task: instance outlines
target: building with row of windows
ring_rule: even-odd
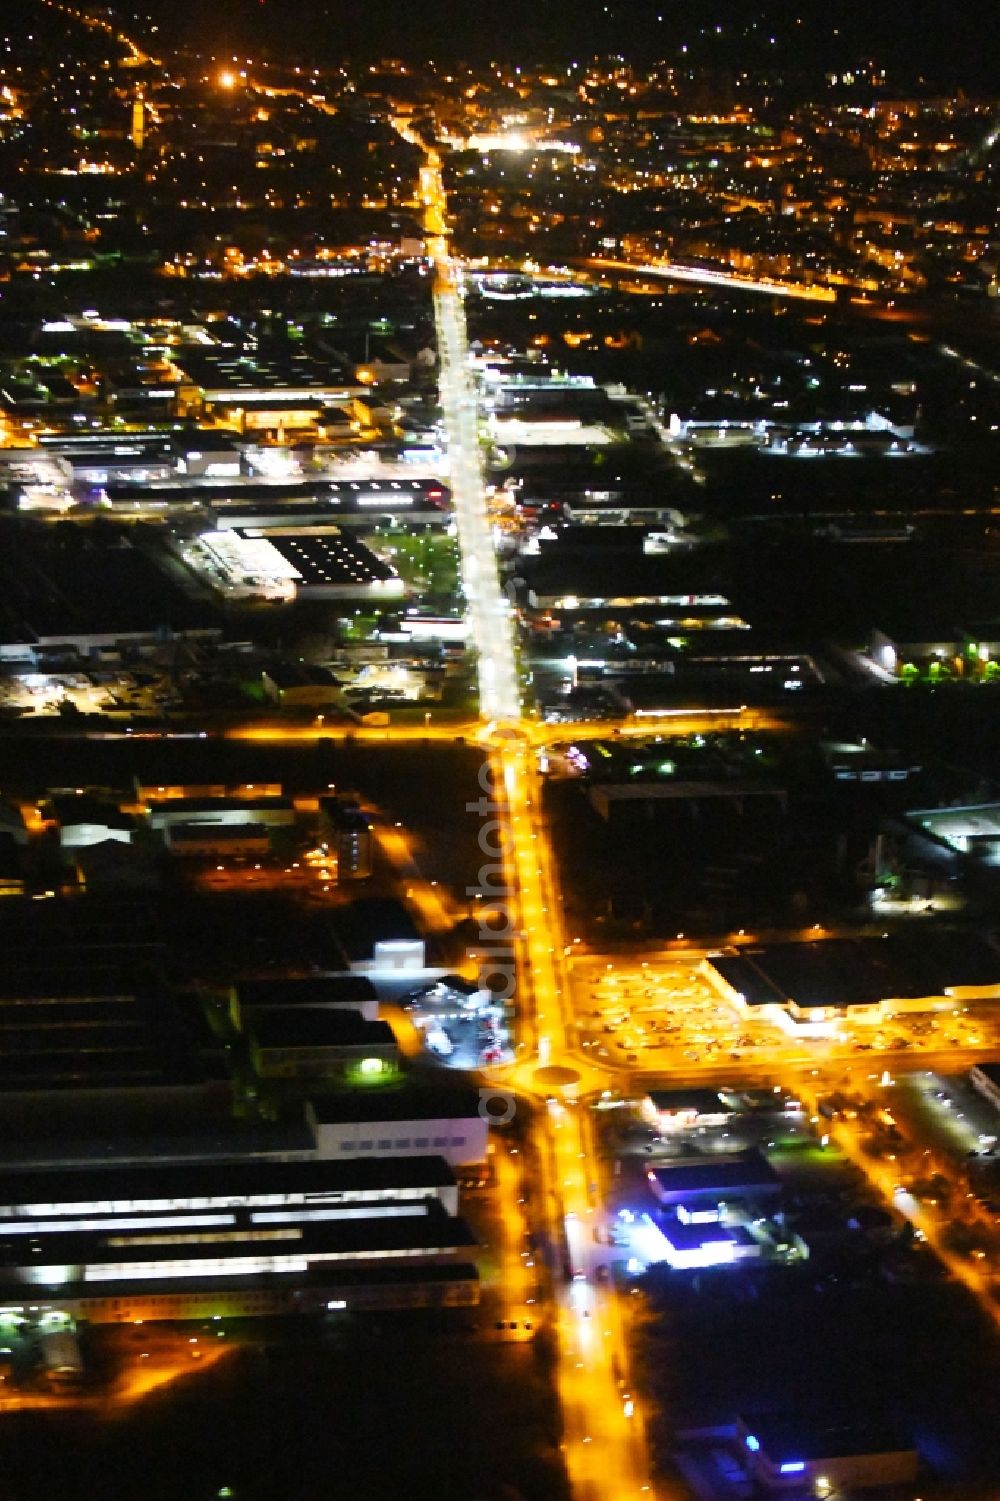
[[[97,1322],[185,1318],[194,1307],[232,1314],[309,1311],[333,1305],[340,1308],[476,1302],[478,1278],[470,1259],[475,1239],[459,1214],[456,1175],[441,1156],[427,1155],[288,1162],[249,1160],[235,1162],[11,1170],[0,1174],[0,1304],[11,1314],[33,1315],[55,1308]]]

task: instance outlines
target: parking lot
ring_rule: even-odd
[[[831,1038],[799,1036],[768,1018],[737,1010],[718,995],[698,969],[702,955],[695,951],[659,959],[622,961],[604,956],[575,957],[570,968],[580,1046],[602,1063],[652,1069],[690,1070],[691,1066],[713,1066],[734,1063],[790,1063],[866,1054],[939,1053],[945,1050],[1000,1050],[1000,1019],[995,1004],[984,1002],[949,1012],[906,1014],[887,1019],[880,1025],[843,1018]]]
[[[626,965],[602,959],[577,959],[572,968],[575,1006],[581,1046],[603,1061],[651,1068],[752,1058],[757,1048],[787,1042],[787,1038],[769,1023],[741,1017],[716,994],[697,970],[700,955],[663,962],[633,961]]]

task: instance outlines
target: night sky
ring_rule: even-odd
[[[638,59],[679,57],[684,44],[688,63],[728,68],[753,66],[776,59],[782,68],[851,67],[866,54],[901,74],[926,74],[929,80],[963,81],[1000,90],[1000,77],[987,45],[987,5],[981,0],[896,0],[896,4],[853,0],[773,0],[752,5],[733,0],[480,0],[275,0],[217,0],[209,7],[200,0],[146,0],[146,5],[175,36],[201,48],[269,49],[323,59],[341,56],[466,57],[473,60],[494,56],[526,61],[581,58],[597,52],[618,51]]]

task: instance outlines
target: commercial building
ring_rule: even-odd
[[[319,803],[321,837],[335,850],[338,863],[338,872],[340,880],[359,880],[371,877],[373,865],[373,835],[371,822],[353,799],[338,796],[321,797]]]
[[[698,1215],[682,1218],[678,1215],[663,1215],[655,1218],[645,1213],[630,1235],[630,1244],[641,1265],[664,1263],[676,1271],[688,1271],[729,1266],[740,1260],[758,1260],[763,1254],[763,1244],[743,1225],[727,1224]]]
[[[643,1118],[655,1129],[664,1133],[723,1126],[733,1113],[733,1107],[720,1092],[709,1088],[693,1088],[689,1089],[652,1090],[644,1097],[640,1107]]]
[[[858,1423],[811,1423],[795,1415],[740,1415],[735,1427],[750,1473],[769,1490],[794,1490],[816,1496],[853,1494],[854,1490],[911,1484],[917,1477],[920,1457],[913,1445],[887,1427]]]
[[[183,858],[259,858],[269,853],[271,848],[270,834],[266,825],[253,823],[234,825],[197,822],[189,824],[170,824],[164,830],[165,844],[171,855]]]
[[[708,957],[700,967],[711,986],[742,1014],[750,1013],[766,1018],[796,1037],[827,1037],[836,1035],[844,1020],[878,1027],[898,1015],[954,1010],[962,1002],[1000,997],[1000,953],[980,934],[942,930],[898,937],[817,940],[803,943],[765,945]]]
[[[781,1181],[763,1154],[756,1150],[738,1156],[722,1155],[679,1158],[659,1162],[647,1171],[649,1186],[659,1204],[674,1211],[681,1223],[710,1223],[723,1220],[733,1206],[753,1205],[774,1207],[781,1194]]]

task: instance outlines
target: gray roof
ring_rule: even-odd
[[[700,1193],[717,1191],[721,1194],[730,1191],[774,1190],[780,1187],[780,1179],[765,1157],[760,1152],[751,1152],[739,1157],[720,1157],[690,1158],[658,1163],[648,1171],[660,1194],[682,1195],[686,1192]]]

